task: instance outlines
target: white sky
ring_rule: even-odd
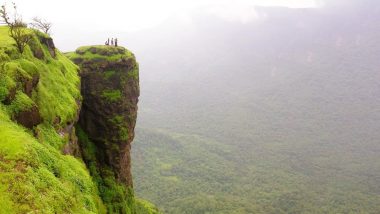
[[[0,0],[2,6],[5,2],[10,6],[13,1],[18,6],[18,10],[26,22],[37,16],[48,21],[53,23],[52,34],[58,48],[65,50],[70,50],[81,45],[92,44],[99,41],[99,37],[104,38],[111,36],[119,37],[123,33],[133,32],[156,27],[165,21],[169,18],[174,19],[180,23],[183,21],[191,21],[191,14],[200,11],[218,16],[227,20],[234,21],[249,22],[257,18],[254,6],[280,6],[298,8],[316,7],[319,0],[105,0],[61,0],[57,1],[51,0]]]
[[[46,0],[13,0],[18,6],[20,12],[26,20],[34,16],[38,16],[53,22],[54,26],[61,25],[85,26],[90,28],[99,27],[110,29],[123,27],[127,31],[134,31],[153,27],[161,23],[169,17],[177,15],[185,16],[191,12],[200,8],[206,9],[210,12],[224,18],[232,20],[240,20],[245,22],[255,18],[255,13],[253,8],[255,5],[274,6],[299,7],[316,7],[315,0],[109,0],[105,1],[93,0],[66,0],[62,1]],[[0,0],[2,3],[6,0]]]

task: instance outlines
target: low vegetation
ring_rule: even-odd
[[[1,80],[0,85],[1,96],[0,111],[0,186],[0,213],[27,213],[32,212],[55,213],[101,213],[105,208],[99,196],[98,190],[91,178],[83,162],[71,156],[63,155],[61,151],[62,145],[66,143],[68,139],[59,135],[58,131],[68,123],[74,121],[79,107],[77,101],[81,99],[79,89],[79,78],[77,74],[77,67],[57,51],[57,57],[53,59],[45,45],[40,42],[39,33],[34,33],[29,29],[34,46],[26,45],[23,52],[13,46],[16,42],[8,35],[9,27],[0,27],[0,54],[2,58],[0,65]],[[13,115],[32,106],[37,106],[44,121],[32,130],[26,129],[12,120]],[[33,56],[35,48],[42,48],[45,57],[39,59]],[[33,79],[39,83],[33,86]]]
[[[133,190],[116,181],[113,169],[105,167],[97,168],[96,149],[79,127],[77,131],[79,139],[83,142],[83,158],[62,154],[65,148],[75,136],[75,128],[70,128],[74,134],[67,131],[77,120],[82,99],[80,92],[80,80],[77,66],[52,46],[51,38],[46,34],[25,27],[31,40],[24,46],[22,52],[17,46],[17,41],[9,35],[9,27],[0,27],[0,154],[0,213],[14,214],[27,213],[87,213],[118,213],[135,214],[137,209],[139,213],[154,214],[158,213],[154,206],[142,200],[135,202]],[[40,117],[30,129],[23,127],[16,119],[19,113],[26,112],[32,108],[36,111],[35,114]],[[121,92],[116,90],[104,91],[104,99],[113,102],[121,98]],[[116,116],[113,121],[119,124],[124,119]],[[125,130],[122,134],[123,139],[129,137],[129,132]],[[126,51],[120,48],[116,51]]]

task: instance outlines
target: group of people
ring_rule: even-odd
[[[109,46],[107,45],[109,45],[117,47],[118,45],[118,39],[117,38],[113,39],[115,38],[111,38],[111,42],[110,40],[109,37],[105,43],[105,45]]]

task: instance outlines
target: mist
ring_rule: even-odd
[[[255,7],[255,19],[249,22],[233,21],[199,11],[192,14],[191,22],[186,23],[171,19],[156,28],[126,35],[127,40],[139,58],[141,71],[141,97],[136,141],[134,145],[134,176],[144,176],[144,180],[136,180],[137,193],[161,205],[164,211],[170,213],[203,213],[206,209],[212,213],[232,213],[239,209],[244,210],[236,213],[285,213],[310,212],[315,213],[374,212],[379,209],[379,150],[380,111],[379,62],[377,58],[380,53],[379,40],[380,26],[375,23],[379,20],[378,4],[372,2],[370,7],[363,2],[335,1],[316,8]],[[155,193],[151,193],[152,186],[161,188]]]
[[[84,45],[103,45],[108,38],[118,38],[119,44],[132,51],[139,64],[139,81],[141,92],[139,99],[135,139],[132,145],[133,188],[136,196],[151,201],[164,213],[213,213],[378,213],[380,209],[380,59],[380,3],[370,0],[323,0],[219,1],[213,0],[181,1],[167,0],[158,2],[150,0],[138,1],[74,1],[54,2],[45,0],[31,1],[17,0],[18,9],[26,21],[36,16],[53,22],[52,36],[57,47],[67,54]]]

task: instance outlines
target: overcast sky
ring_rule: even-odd
[[[315,0],[158,0],[109,0],[105,1],[91,0],[67,0],[63,1],[43,0],[14,0],[10,1],[0,0],[2,4],[6,1],[9,6],[12,1],[16,3],[19,11],[23,16],[24,20],[29,20],[35,16],[48,20],[53,23],[53,35],[59,48],[64,39],[72,39],[72,36],[76,35],[83,39],[84,34],[88,34],[87,38],[94,34],[104,32],[109,32],[109,34],[118,34],[128,32],[132,32],[156,27],[170,17],[184,21],[191,21],[191,12],[202,10],[202,12],[213,14],[227,20],[234,21],[249,22],[257,18],[254,7],[258,5],[265,6],[280,6],[296,8],[314,7],[318,6]]]

